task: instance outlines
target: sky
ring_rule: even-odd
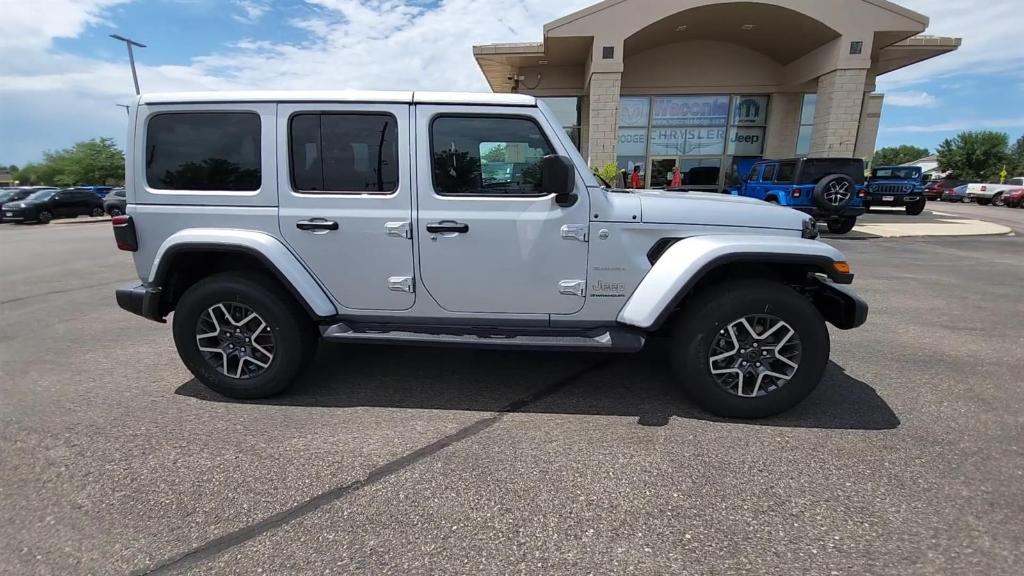
[[[132,37],[148,45],[135,53],[142,91],[252,89],[406,89],[488,91],[488,87],[472,56],[473,43],[541,41],[543,24],[598,0],[0,0],[4,31],[0,36],[0,166],[39,160],[43,151],[60,149],[85,139],[108,136],[123,144],[127,123],[125,111],[115,105],[132,102],[133,88],[124,45],[107,37],[112,33]],[[1024,130],[1024,43],[1020,39],[1024,15],[1017,0],[897,0],[901,5],[931,16],[928,34],[964,37],[960,51],[880,77],[878,90],[887,94],[877,146],[912,144],[933,150],[944,139],[969,128],[1007,131],[1015,140]]]

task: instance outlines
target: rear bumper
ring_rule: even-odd
[[[811,216],[816,220],[822,222],[842,218],[853,218],[861,216],[865,213],[865,208],[861,207],[855,207],[849,206],[837,212],[826,212],[815,206],[787,206]]]
[[[819,288],[814,294],[813,301],[825,320],[840,329],[847,330],[861,326],[866,322],[869,306],[851,287],[837,284],[818,276]]]
[[[116,289],[115,294],[117,303],[122,309],[145,318],[163,323],[164,319],[160,312],[160,289],[148,287],[141,285]]]

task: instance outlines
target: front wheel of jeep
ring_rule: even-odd
[[[684,393],[703,409],[721,416],[735,418],[760,418],[774,415],[793,407],[809,395],[821,380],[829,359],[829,335],[822,317],[810,302],[788,286],[768,280],[747,280],[717,286],[712,290],[705,290],[680,310],[674,328],[672,355],[673,367]]]
[[[195,377],[211,389],[225,396],[242,399],[264,398],[278,394],[288,387],[311,360],[317,344],[316,332],[304,310],[271,278],[258,273],[244,272],[230,272],[210,276],[194,284],[181,296],[173,316],[173,333],[176,347],[182,360]]]
[[[926,204],[926,199],[922,199],[918,201],[905,206],[905,211],[907,215],[915,216],[921,214],[925,208]]]

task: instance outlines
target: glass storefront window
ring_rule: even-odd
[[[796,155],[801,156],[807,155],[810,152],[816,106],[817,94],[805,94],[803,97],[799,130],[796,148]]]
[[[551,110],[578,149],[580,145],[580,112],[579,103],[580,99],[577,97],[545,97],[539,99],[543,101]]]
[[[653,188],[673,187],[673,169],[678,169],[680,174],[674,180],[686,188],[719,190],[729,177],[722,168],[734,169],[733,160],[758,159],[763,155],[770,98],[766,95],[726,95],[631,96],[620,98],[617,153],[619,168],[631,173],[634,167],[639,167],[646,185]]]

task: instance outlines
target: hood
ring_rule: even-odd
[[[662,224],[691,224],[742,227],[772,228],[800,231],[808,216],[795,210],[750,198],[714,193],[688,192],[666,192],[646,190],[632,192],[641,200],[641,218],[643,223]]]

